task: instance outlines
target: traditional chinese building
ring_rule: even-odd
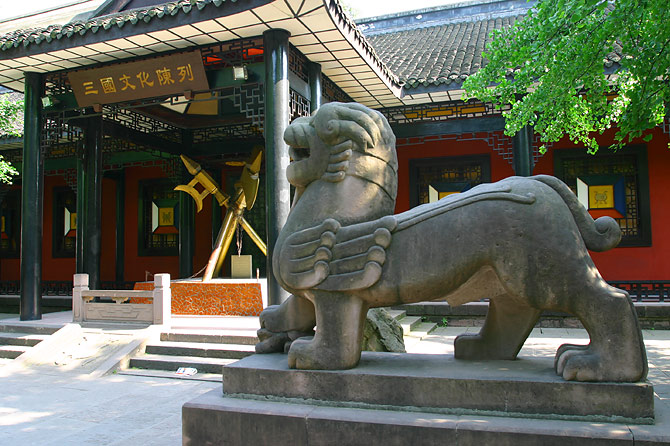
[[[14,186],[0,186],[2,229],[0,236],[0,294],[21,293],[21,318],[40,318],[42,293],[68,293],[74,272],[88,272],[94,286],[128,287],[154,273],[167,272],[174,277],[190,277],[205,265],[222,222],[221,208],[207,198],[198,214],[191,198],[173,188],[192,179],[178,156],[184,153],[209,172],[225,191],[230,192],[253,148],[264,148],[263,180],[256,206],[245,216],[267,242],[269,252],[288,211],[290,190],[281,172],[288,162],[287,148],[282,139],[283,130],[294,117],[307,115],[326,101],[356,101],[381,111],[389,120],[398,138],[399,176],[398,211],[510,175],[553,174],[567,181],[594,216],[611,215],[618,219],[625,236],[620,248],[593,256],[605,279],[668,294],[670,234],[664,223],[668,212],[664,204],[670,178],[663,170],[670,162],[668,147],[670,124],[653,130],[651,143],[638,142],[617,153],[601,150],[595,158],[566,140],[552,145],[543,156],[531,128],[512,138],[504,135],[502,114],[491,104],[461,101],[463,80],[483,64],[481,53],[491,29],[511,24],[529,8],[525,0],[481,0],[352,23],[336,0],[180,0],[160,4],[150,0],[112,0],[88,2],[0,24],[0,86],[25,93],[24,137],[0,140],[0,153],[20,169],[21,176]],[[252,255],[254,272],[272,277],[264,256],[246,236],[240,234],[241,252]],[[281,300],[281,290],[269,279],[270,303]],[[613,131],[599,139],[604,147],[612,143]],[[616,54],[608,64],[616,66]]]

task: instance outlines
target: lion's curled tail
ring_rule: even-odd
[[[605,216],[594,220],[565,183],[555,177],[544,175],[532,176],[534,180],[539,181],[549,186],[559,194],[571,212],[588,249],[598,252],[606,251],[617,246],[621,239],[621,230],[618,224],[613,218]]]

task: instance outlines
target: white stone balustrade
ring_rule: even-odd
[[[101,321],[110,322],[137,322],[161,325],[169,325],[171,314],[171,297],[170,274],[155,274],[153,291],[137,290],[89,290],[89,274],[75,274],[73,292],[73,322]],[[129,302],[131,298],[150,299],[151,304],[135,303]],[[96,297],[109,298],[115,302],[93,302]]]

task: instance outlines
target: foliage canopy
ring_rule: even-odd
[[[0,101],[0,137],[6,136],[13,137],[21,136],[20,132],[16,124],[17,120],[23,107],[23,103],[20,101],[12,101],[11,99],[3,98]],[[12,176],[17,175],[18,171],[13,166],[3,159],[2,155],[0,155],[0,182],[11,184]]]
[[[615,139],[617,147],[642,135],[644,131],[662,123],[670,100],[670,9],[666,0],[539,0],[526,16],[511,27],[494,31],[494,37],[484,54],[489,63],[463,83],[468,96],[512,107],[506,114],[506,133],[511,136],[526,125],[533,125],[543,142],[555,142],[567,134],[572,141],[584,144],[591,153],[599,149],[592,132],[602,133],[613,126],[618,126]],[[644,140],[652,139],[648,133]]]

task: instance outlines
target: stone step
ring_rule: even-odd
[[[42,340],[46,339],[48,335],[32,334],[28,333],[8,332],[0,332],[0,345],[15,345],[31,347],[36,345],[42,341]]]
[[[258,338],[255,330],[203,330],[199,331],[191,330],[171,330],[173,331],[160,333],[160,341],[197,343],[220,344],[231,344],[254,345],[259,342]]]
[[[438,327],[436,323],[430,322],[420,322],[420,323],[413,325],[410,332],[404,335],[406,336],[413,337],[422,338],[426,336]]]
[[[199,373],[210,373],[221,374],[223,365],[230,364],[237,361],[236,359],[210,358],[203,358],[187,356],[155,355],[153,354],[146,354],[135,358],[131,358],[129,362],[129,368],[175,371],[181,367],[191,367],[197,369]]]
[[[170,356],[189,356],[207,358],[240,359],[255,353],[254,345],[242,344],[224,344],[212,343],[190,342],[177,342],[166,341],[153,344],[147,344],[145,352],[148,354],[156,354]]]
[[[51,335],[57,331],[62,327],[38,326],[31,326],[19,324],[0,324],[0,332],[9,333],[39,334],[42,335]]]
[[[204,373],[198,372],[197,374],[189,376],[182,375],[178,375],[173,371],[145,369],[124,369],[116,372],[121,375],[126,375],[173,379],[201,381],[218,382],[220,383],[222,379],[221,373]]]
[[[415,316],[406,316],[399,320],[399,322],[403,329],[403,334],[408,335],[412,329],[422,322],[421,317]]]
[[[398,320],[398,321],[407,316],[407,312],[404,310],[387,309],[388,313],[390,314],[393,319]]]
[[[12,345],[0,345],[0,358],[10,359],[14,359],[27,351],[30,347],[26,346]]]

